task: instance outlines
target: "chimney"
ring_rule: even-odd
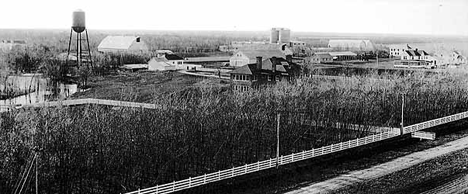
[[[276,64],[277,58],[275,57],[271,57],[272,68],[272,72],[275,73],[276,71]]]
[[[290,63],[292,63],[292,55],[286,55],[286,61]]]
[[[262,67],[262,56],[257,56],[256,59],[256,67],[257,69],[261,69]]]

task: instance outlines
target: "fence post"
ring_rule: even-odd
[[[156,187],[156,193],[158,193],[159,186],[157,184]]]
[[[172,193],[173,192],[175,191],[175,181],[173,181]]]
[[[247,172],[247,164],[245,164],[244,173],[245,175]]]
[[[260,171],[260,161],[258,161],[257,164],[257,171]]]
[[[279,134],[280,126],[280,121],[281,113],[277,113],[277,145],[276,162],[276,168],[280,167],[279,166],[279,162],[278,159],[279,161],[280,149],[280,132]]]
[[[206,172],[204,175],[204,184],[206,184]]]
[[[218,180],[221,180],[220,175],[220,171],[218,171]]]
[[[191,177],[189,177],[189,189],[191,186]]]

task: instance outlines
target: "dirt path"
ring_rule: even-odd
[[[349,173],[323,182],[315,183],[305,187],[288,192],[289,194],[293,194],[326,193],[360,182],[381,177],[397,171],[403,170],[412,166],[423,162],[443,155],[449,153],[467,148],[468,148],[468,137],[456,140],[437,147],[418,152],[402,157],[396,159],[364,170],[354,171]]]

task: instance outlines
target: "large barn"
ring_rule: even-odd
[[[145,42],[142,41],[140,37],[136,36],[108,36],[102,40],[98,47],[98,52],[111,53],[145,53],[149,51],[148,47]]]
[[[350,40],[339,39],[335,40],[329,40],[328,48],[333,48],[334,50],[343,51],[375,51],[375,47],[371,40]]]

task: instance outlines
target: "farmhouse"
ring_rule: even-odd
[[[152,58],[148,63],[148,70],[151,71],[163,71],[176,70],[176,66],[170,63],[169,62],[167,59],[163,58]]]
[[[311,58],[311,62],[314,63],[329,63],[333,62],[333,57],[327,52],[317,52],[319,53],[314,53]]]
[[[274,84],[281,81],[292,81],[295,76],[299,74],[300,68],[298,64],[292,63],[291,58],[289,58],[286,61],[284,58],[274,57],[263,59],[262,56],[256,57],[256,62],[245,65],[234,70],[230,72],[230,78],[232,82],[233,89],[243,91],[249,90],[251,88],[255,88],[261,85],[268,84]]]
[[[271,49],[269,50],[242,50],[235,52],[231,58],[230,59],[230,65],[236,67],[238,67],[246,65],[251,63],[255,63],[256,59],[256,57],[260,56],[263,58],[270,58],[272,57],[283,58],[287,56],[284,53],[277,49]]]
[[[407,44],[406,46],[400,45],[393,45],[389,46],[390,53],[390,57],[393,58],[399,58],[401,59],[404,54],[406,50],[408,50],[413,49]]]
[[[338,51],[367,51],[365,52],[371,51],[375,51],[375,47],[372,41],[368,40],[346,40],[341,39],[337,40],[329,40],[328,47]]]
[[[423,50],[418,50],[417,48],[415,49],[409,49],[404,51],[401,56],[402,56],[401,60],[428,60],[429,58],[429,54]]]
[[[102,40],[98,47],[98,51],[100,52],[107,53],[144,53],[148,52],[148,46],[142,41],[140,37],[136,36],[108,36]]]
[[[467,58],[464,56],[459,53],[461,52],[456,51],[452,51],[449,56],[450,56],[449,63],[455,65],[466,64],[467,62]]]

